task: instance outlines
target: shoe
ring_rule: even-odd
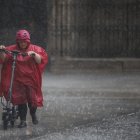
[[[23,128],[27,126],[26,121],[21,121],[19,125],[18,124],[18,128]]]
[[[36,125],[37,123],[38,125],[38,120],[36,116],[37,115],[32,115],[32,123]]]

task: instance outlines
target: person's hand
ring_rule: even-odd
[[[0,49],[5,49],[5,46],[4,45],[0,45]]]
[[[28,51],[27,53],[28,55],[33,57],[33,55],[34,57],[36,53],[33,51]]]
[[[1,51],[0,52],[0,58],[3,62],[5,59],[5,52]],[[0,50],[7,48],[4,46],[4,45],[0,45]]]
[[[33,51],[29,51],[27,52],[29,56],[33,57],[36,62],[36,63],[40,64],[41,62],[41,56],[37,53]]]

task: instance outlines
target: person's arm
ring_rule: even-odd
[[[41,56],[35,52],[34,51],[30,51],[29,50],[28,55],[34,57],[35,60],[37,64],[40,64],[41,62]]]
[[[3,62],[4,61],[6,56],[4,52],[0,52],[0,58]],[[4,45],[0,45],[0,49],[5,49],[5,46]]]

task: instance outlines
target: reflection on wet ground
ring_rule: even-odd
[[[9,128],[5,132],[2,128],[2,123],[0,120],[0,140],[23,140],[27,139],[36,140],[139,140],[140,132],[140,100],[139,96],[140,86],[139,88],[140,81],[140,77],[138,73],[108,74],[97,74],[86,74],[52,75],[47,75],[46,80],[43,85],[44,97],[44,107],[38,110],[39,125],[34,125],[31,123],[31,119],[29,115],[27,120],[28,126],[27,128],[19,129],[17,127],[18,121],[14,128]]]

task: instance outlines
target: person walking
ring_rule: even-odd
[[[36,116],[37,107],[42,107],[43,105],[43,97],[41,88],[42,84],[42,75],[48,62],[48,55],[46,51],[41,47],[40,46],[31,44],[30,33],[26,30],[22,29],[16,32],[16,43],[13,45],[8,46],[0,45],[0,49],[5,49],[10,51],[15,50],[19,51],[22,53],[26,53],[29,55],[25,57],[24,57],[20,55],[17,56],[15,73],[14,76],[13,88],[11,101],[13,105],[17,105],[18,107],[19,114],[20,120],[20,124],[18,125],[19,129],[27,126],[26,120],[27,112],[28,108],[29,108],[32,121],[33,124],[38,124],[37,114]],[[13,59],[12,55],[2,52],[0,52],[0,60],[2,64],[1,74],[0,91],[0,96],[4,96],[7,101],[8,97],[8,90],[10,85],[11,73],[12,68],[11,67]]]

